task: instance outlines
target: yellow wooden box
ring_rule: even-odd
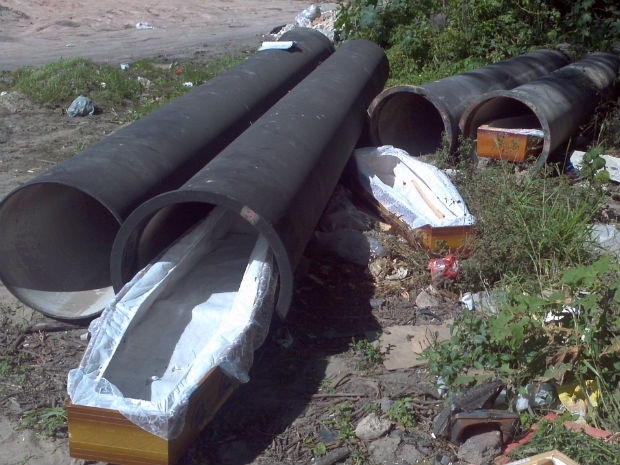
[[[179,436],[171,440],[166,440],[147,431],[134,424],[119,412],[115,410],[71,404],[70,398],[66,404],[68,415],[69,445],[70,457],[110,463],[121,465],[171,465],[176,464],[188,448],[238,385],[238,381],[227,376],[219,367],[214,367],[203,379],[190,398],[183,430]]]
[[[467,245],[475,236],[475,225],[435,227],[428,225],[416,229],[412,229],[399,218],[388,210],[375,199],[372,194],[360,186],[358,182],[349,182],[352,191],[358,195],[359,201],[380,217],[393,228],[398,235],[402,237],[411,244],[420,244],[427,249],[433,252],[443,252],[447,249],[452,252],[457,251],[467,253]]]
[[[436,252],[444,251],[447,249],[450,251],[458,251],[466,252],[468,243],[475,236],[475,230],[474,226],[460,226],[438,227],[432,227],[428,225],[413,231],[414,233],[423,245],[423,246],[431,251]]]
[[[538,129],[497,127],[490,125],[482,125],[477,130],[477,138],[476,149],[479,157],[507,160],[512,162],[521,163],[531,158],[537,157],[542,151],[544,138],[542,130]]]

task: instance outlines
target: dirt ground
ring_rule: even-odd
[[[380,262],[381,278],[371,275],[366,267],[351,264],[321,250],[309,248],[300,266],[293,304],[286,323],[273,328],[268,340],[256,355],[250,382],[235,393],[180,462],[185,464],[310,463],[318,440],[327,445],[327,451],[342,451],[343,441],[337,438],[335,425],[326,421],[345,407],[353,425],[366,415],[367,404],[407,397],[413,402],[417,432],[412,435],[396,428],[385,441],[348,449],[349,463],[430,463],[437,453],[453,456],[454,449],[429,437],[431,419],[443,405],[422,367],[383,369],[371,372],[359,366],[362,358],[350,350],[351,341],[375,337],[394,325],[439,325],[459,311],[452,301],[441,297],[432,313],[419,313],[413,301],[423,287],[412,282],[384,280],[398,268],[398,262]],[[83,56],[113,64],[145,57],[180,59],[202,59],[242,50],[254,50],[272,28],[292,23],[295,16],[310,5],[306,1],[280,0],[265,2],[211,0],[207,2],[172,0],[164,2],[133,2],[58,0],[34,1],[0,0],[1,70],[46,63],[62,57]],[[28,374],[11,380],[0,393],[0,465],[28,464],[33,465],[80,464],[85,461],[69,458],[67,431],[50,438],[30,429],[17,428],[31,409],[62,406],[66,398],[66,373],[77,366],[87,345],[87,328],[49,319],[23,305],[0,285],[0,348],[15,357]],[[58,109],[40,108],[17,93],[0,95],[0,198],[33,177],[120,127],[114,116],[102,113],[93,118],[69,118]],[[323,9],[334,8],[335,4],[318,2]],[[377,279],[385,284],[378,290]]]
[[[199,55],[220,55],[232,50],[238,51],[245,47],[256,48],[257,38],[277,26],[293,22],[295,16],[312,4],[303,0],[272,0],[263,2],[255,0],[161,1],[132,0],[128,2],[81,0],[3,0],[0,4],[0,42],[2,46],[0,71],[26,65],[38,65],[62,58],[84,56],[101,62],[118,63],[142,57],[169,56],[184,58]],[[314,2],[326,8],[332,8],[336,3]]]

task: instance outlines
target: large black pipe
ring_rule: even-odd
[[[620,56],[608,53],[594,53],[538,79],[513,89],[486,93],[473,100],[462,116],[460,124],[463,135],[475,141],[478,129],[481,125],[506,118],[529,122],[525,128],[543,130],[544,139],[542,151],[532,170],[537,171],[547,160],[550,153],[562,146],[575,134],[579,127],[590,119],[598,105],[617,96],[618,87],[616,83],[620,70]]]
[[[266,50],[258,52],[247,60],[134,123],[124,128],[10,193],[0,204],[0,278],[8,290],[27,305],[49,316],[65,319],[87,319],[100,312],[113,296],[109,259],[113,241],[121,223],[132,210],[152,196],[180,186],[192,176],[333,52],[333,43],[317,30],[299,28],[284,34],[280,41],[294,41],[296,46],[289,50]]]
[[[369,130],[373,145],[390,145],[403,149],[413,156],[433,153],[442,147],[444,135],[451,153],[456,149],[459,132],[458,124],[462,113],[477,96],[493,90],[513,88],[532,80],[570,63],[569,57],[560,51],[552,50],[539,50],[506,60],[477,69],[418,86],[405,85],[388,88],[378,95],[369,108],[370,119]]]
[[[366,123],[368,105],[384,86],[389,70],[387,59],[382,49],[371,41],[357,40],[345,44],[192,178],[179,189],[157,196],[138,207],[122,225],[113,246],[111,258],[111,273],[114,286],[117,291],[140,269],[155,257],[190,225],[206,216],[215,206],[221,206],[246,220],[256,233],[265,236],[275,256],[279,278],[279,288],[276,310],[282,318],[288,310],[293,290],[293,271],[356,144]]]

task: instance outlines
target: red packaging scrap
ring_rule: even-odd
[[[435,258],[430,260],[427,267],[431,273],[431,279],[433,283],[446,279],[455,280],[458,278],[459,268],[459,262],[454,254],[450,254],[442,258]]]

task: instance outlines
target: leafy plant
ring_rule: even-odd
[[[339,403],[335,408],[330,409],[331,414],[329,419],[325,420],[325,424],[333,426],[338,432],[338,438],[347,442],[354,441],[356,437],[352,422],[353,420],[353,408],[349,402]]]
[[[588,180],[591,182],[597,182],[601,184],[608,182],[609,178],[609,174],[605,169],[606,163],[605,159],[601,156],[604,152],[603,146],[599,146],[587,151],[583,156],[582,165],[580,169],[580,173],[583,178]],[[607,173],[606,181],[603,173]]]
[[[383,362],[384,356],[381,352],[379,346],[366,339],[362,339],[350,344],[350,349],[358,356],[362,359],[358,364],[357,369],[368,371],[374,369],[379,364]]]
[[[412,405],[412,399],[407,397],[398,399],[387,411],[387,418],[406,427],[412,427],[416,425],[415,416],[415,412]]]
[[[313,451],[314,455],[321,456],[325,455],[327,453],[327,449],[325,443],[321,442],[319,442],[313,449]]]
[[[497,313],[491,315],[468,311],[456,319],[451,329],[451,339],[434,345],[425,351],[431,372],[442,377],[446,384],[454,386],[471,383],[476,378],[467,375],[474,369],[485,371],[505,380],[515,390],[533,380],[555,380],[559,385],[572,379],[585,386],[587,380],[594,380],[598,391],[605,396],[606,401],[590,408],[591,422],[598,425],[615,427],[620,419],[620,404],[618,400],[618,387],[620,376],[620,265],[605,255],[590,265],[577,266],[566,270],[556,285],[556,290],[539,296],[520,292],[508,292],[505,303],[499,302]]]
[[[415,80],[423,69],[429,70],[447,63],[456,64],[464,60],[482,60],[485,64],[530,51],[535,48],[550,47],[562,42],[580,45],[582,50],[608,50],[620,37],[620,9],[613,0],[580,0],[576,1],[560,0],[552,2],[537,0],[504,1],[500,0],[472,0],[460,1],[426,0],[414,2],[403,0],[352,0],[338,4],[336,27],[343,38],[366,38],[376,42],[388,50],[393,76],[398,80]]]
[[[66,410],[61,407],[55,407],[53,408],[44,408],[26,411],[24,413],[19,426],[20,429],[33,429],[46,436],[53,436],[66,427],[68,419]]]
[[[562,426],[566,416],[561,416],[553,421],[544,420],[540,422],[534,432],[532,439],[509,453],[510,457],[515,460],[522,459],[541,452],[552,450],[558,450],[579,464],[620,464],[620,444],[613,441],[603,441],[593,438],[582,432],[571,431]]]

